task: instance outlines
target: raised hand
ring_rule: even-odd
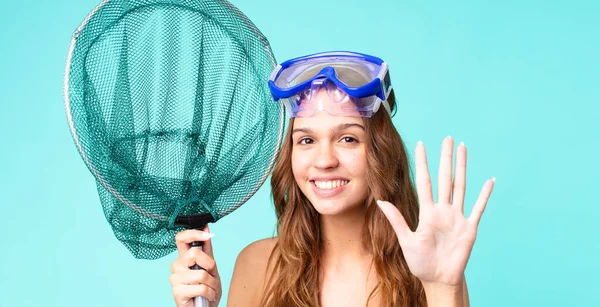
[[[438,179],[438,201],[434,204],[431,182],[427,164],[425,147],[420,141],[417,146],[415,154],[417,190],[420,204],[419,223],[415,232],[411,231],[399,210],[389,202],[378,201],[379,206],[390,222],[396,233],[405,258],[412,273],[424,283],[439,284],[451,286],[460,286],[463,281],[464,272],[476,237],[478,225],[494,185],[495,178],[486,181],[469,217],[464,216],[464,200],[466,181],[466,147],[461,143],[457,148],[455,175],[454,183],[452,179],[452,160],[454,143],[452,138],[448,137],[443,140]]]

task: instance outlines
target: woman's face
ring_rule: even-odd
[[[308,118],[296,118],[293,123],[292,142],[292,168],[295,179],[300,189],[320,214],[327,215],[334,215],[344,213],[363,205],[368,193],[368,188],[366,180],[366,135],[362,117],[346,117],[332,116],[325,112],[321,111]],[[330,99],[325,90],[320,90],[313,99],[313,103],[323,99]]]

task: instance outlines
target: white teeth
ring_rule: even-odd
[[[350,181],[342,180],[336,180],[334,181],[314,181],[315,185],[320,189],[329,190],[334,189],[340,186],[345,185]]]

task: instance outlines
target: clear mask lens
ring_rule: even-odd
[[[279,77],[276,83],[276,85],[282,88],[290,88],[299,84],[305,81],[313,78],[326,67],[332,67],[335,71],[337,78],[346,85],[350,87],[360,87],[374,80],[379,72],[380,67],[372,63],[359,63],[344,61],[340,61],[338,62],[310,63],[299,63],[287,68]]]

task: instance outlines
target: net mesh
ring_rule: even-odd
[[[283,130],[282,106],[272,101],[266,82],[275,64],[268,41],[242,13],[226,1],[211,0],[181,1],[121,1],[104,1],[86,19],[73,36],[65,78],[65,101],[71,131],[83,159],[95,177],[104,213],[116,236],[136,258],[157,259],[175,250],[174,234],[181,229],[174,224],[176,216],[209,213],[218,220],[246,201],[262,184],[272,168]]]

